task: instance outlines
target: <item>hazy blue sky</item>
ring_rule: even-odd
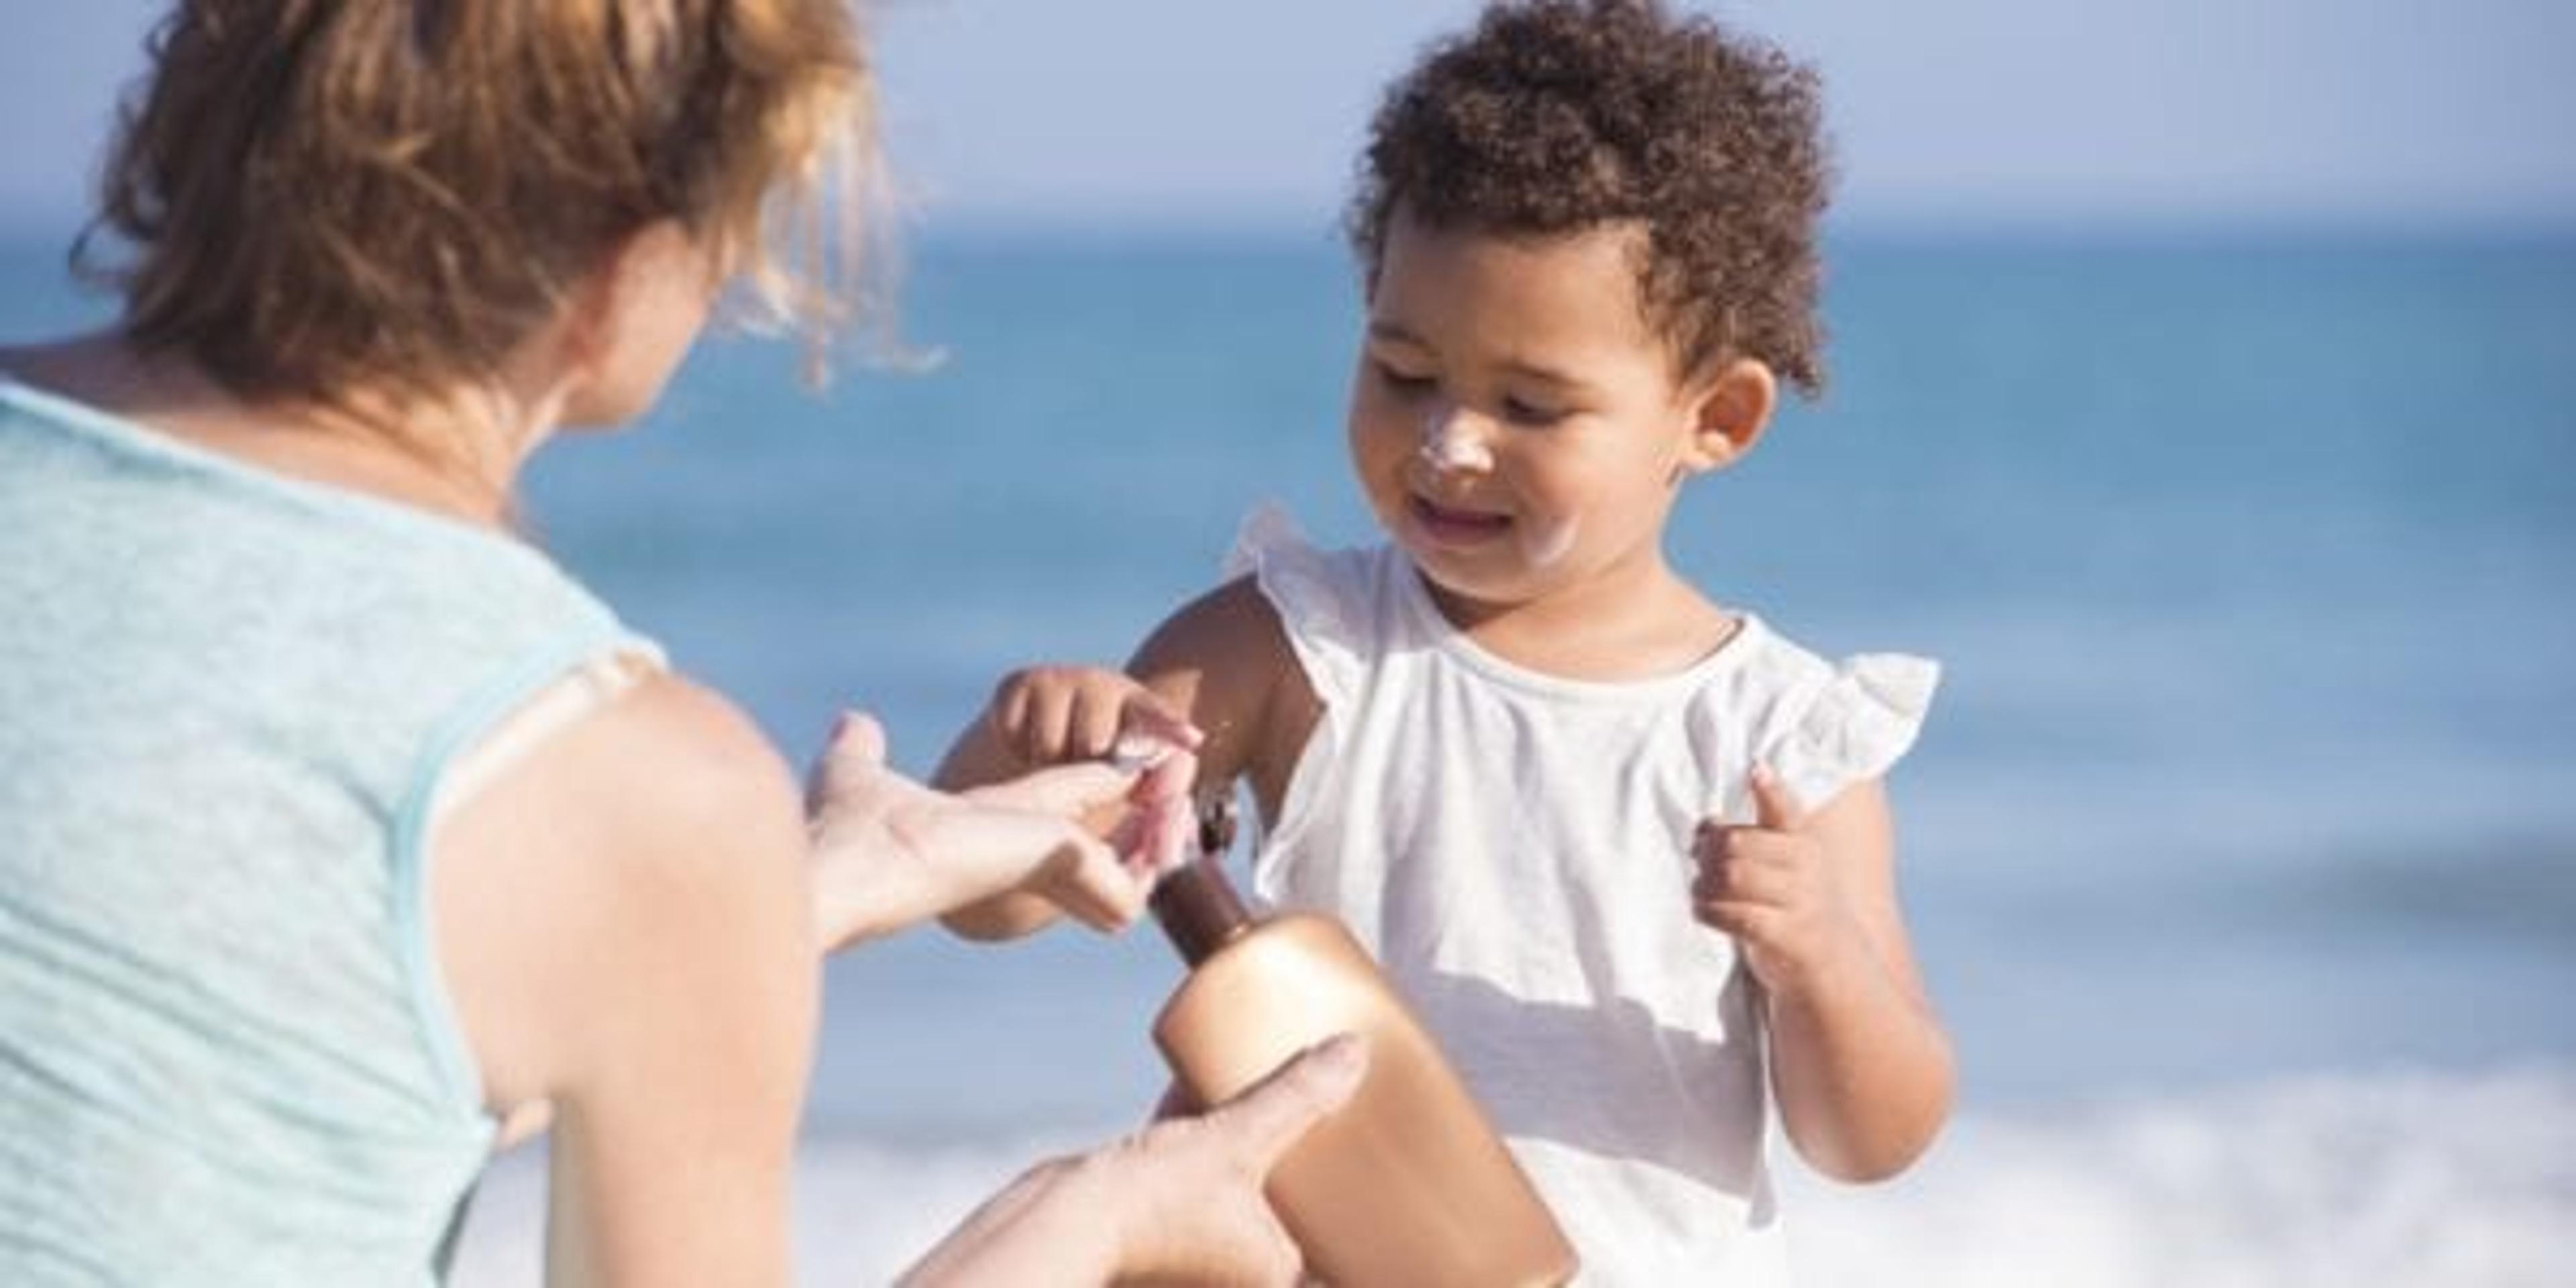
[[[1824,69],[1845,176],[1841,214],[1856,223],[2077,223],[2239,219],[2422,223],[2457,220],[2576,226],[2576,1],[2533,0],[1736,0],[1705,6],[1774,38]],[[1380,86],[1424,40],[1475,12],[1473,0],[895,0],[877,5],[897,167],[930,216],[1070,219],[1097,222],[1321,224],[1337,204],[1355,138]],[[73,225],[118,86],[138,68],[140,38],[163,0],[9,0],[0,51],[0,222],[44,232]]]

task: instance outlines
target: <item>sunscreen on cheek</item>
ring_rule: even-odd
[[[1575,543],[1578,531],[1578,523],[1570,518],[1543,527],[1519,526],[1519,534],[1524,556],[1533,566],[1543,568],[1551,567],[1562,561],[1570,552]]]

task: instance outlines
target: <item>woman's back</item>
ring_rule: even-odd
[[[349,492],[284,480],[16,384],[0,389],[0,669],[0,1069],[1,1281],[393,1282],[426,1280],[494,1135],[423,912],[436,788],[453,760],[535,692],[587,662],[644,647],[539,555],[501,536]]]

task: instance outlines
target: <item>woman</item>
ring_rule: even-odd
[[[872,724],[852,720],[818,769],[810,820],[780,759],[732,705],[666,669],[654,647],[509,531],[515,478],[557,428],[621,423],[648,407],[729,283],[790,320],[828,326],[843,249],[825,227],[866,172],[869,71],[841,0],[183,0],[106,168],[104,226],[124,244],[122,320],[110,334],[0,352],[0,708],[0,1268],[0,1281],[397,1282],[438,1278],[466,1195],[505,1126],[553,1119],[549,1267],[567,1282],[723,1284],[785,1281],[790,1156],[817,1014],[817,947],[849,943],[1001,890],[1033,890],[1100,926],[1133,918],[1153,855],[1115,853],[1070,820],[1095,807],[1168,815],[1189,775],[1185,753],[1142,775],[1092,765],[951,798],[888,772]],[[1258,1198],[1261,1170],[1356,1079],[1357,1054],[1341,1046],[1297,1064],[1247,1102],[1030,1172],[919,1266],[920,1279],[1286,1278],[1295,1256]],[[782,234],[816,251],[800,266],[772,253]]]

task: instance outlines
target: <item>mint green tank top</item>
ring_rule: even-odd
[[[427,827],[443,771],[530,697],[581,666],[649,647],[539,553],[508,538],[352,492],[280,478],[0,377],[0,1284],[412,1284],[436,1282],[496,1131],[445,991],[425,904]]]

